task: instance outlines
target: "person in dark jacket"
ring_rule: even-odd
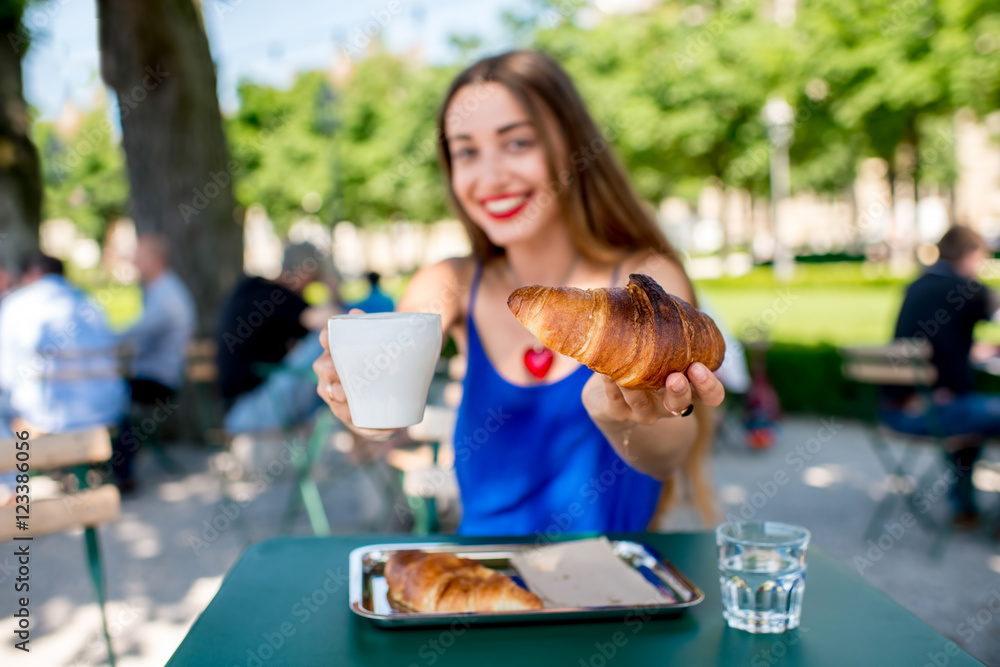
[[[225,427],[231,433],[279,429],[306,421],[321,404],[315,392],[309,367],[321,348],[315,336],[306,334],[323,328],[331,315],[343,312],[338,296],[339,276],[330,259],[310,243],[298,243],[286,247],[281,275],[274,280],[254,276],[245,278],[236,288],[222,308],[216,335],[219,376],[218,383],[226,408]],[[301,295],[310,283],[324,281],[330,289],[332,301],[322,306],[309,306]]]
[[[972,479],[973,466],[980,455],[984,439],[1000,435],[1000,395],[980,393],[975,390],[972,356],[983,348],[973,343],[973,331],[978,322],[996,318],[1000,301],[995,293],[980,282],[978,277],[988,256],[986,244],[980,235],[968,227],[954,226],[938,241],[939,260],[907,288],[895,329],[895,337],[927,341],[932,349],[932,362],[937,371],[932,400],[950,446],[946,455],[956,479],[951,488],[957,526],[974,524],[979,520]],[[887,387],[884,391],[882,418],[889,426],[901,432],[922,435],[931,435],[921,398],[913,388]]]

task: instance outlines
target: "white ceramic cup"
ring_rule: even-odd
[[[333,362],[344,387],[353,425],[365,428],[399,428],[416,424],[422,421],[429,389],[442,347],[441,315],[420,313],[374,313],[368,314],[333,316],[328,321],[329,345]]]

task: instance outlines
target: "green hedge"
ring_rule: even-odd
[[[791,343],[773,343],[768,349],[766,355],[766,369],[786,413],[838,416],[861,419],[874,419],[878,399],[878,390],[876,386],[862,384],[845,379],[841,371],[842,357],[835,346],[825,344],[813,345],[803,345]],[[1000,377],[981,372],[976,377],[977,390],[990,393],[1000,393]]]
[[[786,413],[801,413],[858,418],[869,418],[874,415],[877,399],[876,387],[846,380],[841,372],[842,358],[837,348],[828,344],[806,345],[790,343],[774,343],[768,349],[766,355],[766,366],[768,374]]]

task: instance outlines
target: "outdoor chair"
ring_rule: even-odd
[[[0,439],[0,472],[28,470],[33,479],[38,473],[74,466],[78,488],[75,492],[59,494],[53,497],[39,498],[33,493],[34,479],[29,480],[29,513],[26,519],[15,504],[0,508],[0,543],[17,539],[17,544],[33,545],[32,538],[82,528],[89,574],[97,597],[110,664],[114,667],[115,661],[107,620],[103,563],[96,525],[116,521],[120,516],[120,497],[117,488],[109,483],[88,488],[95,477],[90,469],[91,464],[106,463],[112,455],[110,435],[104,427],[53,435],[29,436],[27,450],[17,450],[20,439]],[[28,525],[26,530],[18,529],[18,518]],[[26,462],[28,466],[17,467]]]
[[[329,439],[335,424],[335,417],[327,410],[319,410],[307,437],[301,433],[302,424],[281,424],[276,432],[286,441],[296,444],[292,458],[296,479],[282,518],[280,532],[288,532],[300,509],[304,508],[314,535],[330,535],[330,524],[323,505],[313,471]],[[233,434],[223,431],[223,453],[218,457],[223,496],[228,499],[233,500],[232,482],[242,480],[242,466],[237,462],[238,452],[245,438],[262,433],[242,434]],[[311,369],[295,369],[279,364],[262,364],[254,364],[253,372],[265,380],[279,373],[307,377],[315,382],[315,376]],[[249,539],[249,531],[241,512],[238,521]]]
[[[439,501],[457,505],[459,494],[457,480],[452,464],[453,454],[453,440],[457,413],[455,409],[444,406],[428,405],[425,410],[424,419],[418,424],[408,427],[407,432],[408,439],[416,446],[416,450],[398,449],[389,453],[389,463],[401,472],[403,491],[414,519],[413,534],[432,534],[440,531]]]
[[[931,362],[932,347],[925,341],[899,339],[888,345],[845,348],[841,350],[843,361],[842,372],[846,379],[865,385],[907,387],[915,389],[920,397],[923,407],[923,415],[929,435],[924,436],[898,432],[880,421],[877,407],[862,415],[869,443],[888,476],[889,489],[876,508],[865,534],[866,539],[878,539],[883,525],[900,500],[904,501],[917,521],[936,537],[931,554],[939,556],[948,530],[947,525],[936,521],[916,502],[933,470],[918,474],[918,464],[924,452],[929,448],[938,453],[944,451],[947,444],[942,422],[932,400],[931,392],[938,373]],[[903,441],[903,450],[898,456],[889,444],[889,438]]]
[[[50,358],[41,377],[42,383],[66,383],[117,378],[127,379],[131,377],[135,351],[130,344],[126,343],[109,348],[81,350],[61,350]],[[143,445],[148,447],[160,467],[170,474],[183,474],[184,468],[161,445],[154,433],[150,433],[143,439]],[[140,423],[148,416],[129,401],[130,419],[135,423]],[[120,428],[120,424],[108,424],[109,428],[115,435]]]
[[[189,403],[188,398],[196,407],[196,411],[191,424],[195,427],[184,434],[192,439],[221,445],[226,438],[220,426],[222,419],[221,404],[216,387],[218,368],[216,363],[217,345],[212,339],[195,339],[190,342],[185,352],[184,385],[181,396],[182,405]]]
[[[295,471],[295,480],[282,516],[280,531],[285,533],[290,531],[300,511],[304,510],[314,535],[329,535],[331,531],[329,519],[323,504],[315,472],[320,459],[339,424],[337,419],[326,407],[320,407],[310,422],[303,424],[283,423],[279,430],[284,440],[296,444],[292,461]],[[347,463],[336,468],[323,482],[334,485],[358,471],[381,493],[388,497],[395,495],[376,458],[368,457],[361,453],[345,451]],[[255,364],[253,372],[266,379],[280,373],[289,374],[306,379],[314,384],[317,380],[311,368],[294,368],[280,364]],[[239,466],[234,464],[234,445],[238,442],[239,434],[227,434],[226,463],[222,472],[223,494],[231,498],[230,483],[233,477],[239,478]],[[392,510],[391,503],[386,503],[385,516]],[[249,535],[241,513],[239,522]],[[376,524],[384,523],[384,516],[376,520]],[[274,396],[273,401],[279,401],[282,397]]]

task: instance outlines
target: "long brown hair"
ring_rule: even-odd
[[[523,106],[542,138],[546,153],[551,184],[557,184],[559,204],[567,215],[570,232],[578,253],[594,261],[620,261],[626,254],[651,249],[683,270],[683,266],[675,250],[660,230],[650,206],[639,197],[608,143],[608,138],[601,133],[568,75],[556,61],[540,51],[519,50],[483,59],[461,72],[451,84],[439,111],[437,126],[439,159],[445,174],[450,202],[471,238],[474,252],[480,264],[503,254],[503,249],[495,246],[461,206],[452,188],[452,165],[446,132],[451,114],[465,114],[469,109],[448,110],[455,94],[466,85],[502,84]],[[699,403],[694,409],[700,430],[694,444],[678,470],[690,477],[697,507],[707,525],[711,525],[713,518],[711,487],[703,480],[700,462],[710,455],[714,432],[710,409]],[[555,145],[543,128],[540,104],[552,115],[561,134],[562,144],[570,154],[569,178],[560,178]],[[675,475],[665,482],[654,518],[654,525],[670,511],[674,501],[677,480]]]
[[[613,154],[607,138],[601,133],[568,75],[556,61],[540,51],[518,50],[483,59],[461,72],[451,84],[438,114],[438,154],[447,182],[450,202],[471,237],[474,252],[480,263],[504,253],[503,249],[494,245],[457,201],[452,184],[452,166],[446,131],[452,115],[469,113],[467,109],[448,110],[456,92],[468,85],[502,84],[523,106],[542,138],[548,161],[550,183],[568,220],[573,240],[580,254],[594,261],[618,261],[626,254],[643,250],[653,250],[680,264],[677,253],[659,229],[650,208],[634,190],[624,170]],[[544,130],[540,104],[552,115],[561,134],[562,144],[571,155],[567,169],[557,175],[558,162],[554,143]]]

